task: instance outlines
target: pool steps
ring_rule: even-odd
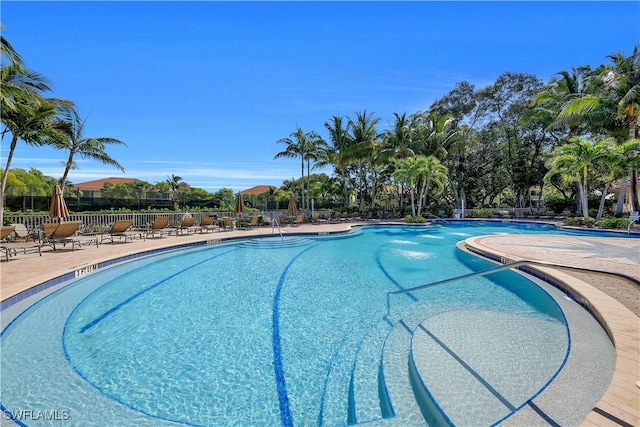
[[[388,417],[389,410],[383,404],[380,395],[380,381],[384,377],[380,374],[381,366],[381,358],[384,341],[391,327],[384,319],[380,319],[377,323],[372,326],[369,333],[359,347],[354,367],[352,371],[352,381],[354,385],[353,401],[350,399],[349,410],[354,412],[357,424]]]
[[[282,239],[280,237],[274,238],[261,238],[251,239],[244,241],[240,244],[242,247],[256,249],[278,249],[305,246],[314,242],[312,239],[298,236],[288,236]]]

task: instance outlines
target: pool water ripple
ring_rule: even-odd
[[[9,411],[29,408],[68,409],[73,425],[92,426],[107,423],[123,426],[202,425],[327,425],[346,424],[351,410],[357,422],[371,421],[393,412],[393,408],[380,408],[378,375],[387,334],[400,319],[425,313],[412,327],[422,324],[432,331],[438,320],[471,312],[496,313],[495,319],[512,316],[541,319],[541,331],[526,350],[509,356],[523,360],[503,382],[493,386],[504,395],[518,394],[518,377],[540,387],[549,377],[553,366],[537,366],[536,357],[544,357],[550,345],[566,350],[568,336],[552,332],[565,321],[548,295],[513,272],[415,292],[393,299],[392,315],[386,316],[386,293],[460,275],[482,267],[476,258],[460,254],[454,244],[460,233],[473,235],[507,231],[539,233],[537,228],[460,226],[423,227],[368,227],[355,234],[341,237],[304,237],[279,246],[276,238],[263,243],[238,241],[156,255],[87,275],[28,308],[3,330],[1,364],[3,379],[0,401]],[[475,335],[460,322],[452,334],[472,343]],[[431,378],[429,386],[437,388],[440,380]],[[405,250],[430,255],[417,258]],[[49,425],[45,419],[28,425]],[[402,408],[401,400],[390,403]],[[498,371],[509,365],[496,364]]]

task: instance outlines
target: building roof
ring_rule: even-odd
[[[115,184],[126,183],[124,184],[132,183],[138,181],[137,179],[129,178],[124,178],[110,177],[107,178],[91,181],[81,183],[73,184],[74,187],[83,190],[102,190],[107,183],[111,184]]]
[[[258,185],[245,190],[240,191],[241,194],[246,195],[259,195],[269,191],[272,186],[266,185]]]

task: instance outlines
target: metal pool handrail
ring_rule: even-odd
[[[280,228],[279,219],[279,215],[275,215],[274,213],[274,216],[272,218],[272,233],[273,231],[273,223],[274,225],[274,222],[277,227],[282,241],[284,244],[284,241],[282,233]]]
[[[506,263],[502,265],[481,271],[467,274],[439,281],[410,288],[387,292],[387,316],[390,316],[390,297],[393,295],[407,293],[427,288],[446,284],[472,278],[483,276],[504,270],[518,267],[527,264],[533,264],[549,266],[564,267],[559,265],[541,261],[523,260],[519,260]]]

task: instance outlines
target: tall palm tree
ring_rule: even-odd
[[[27,68],[22,58],[12,46],[4,37],[0,35],[0,53],[2,60],[2,66],[0,70],[0,75],[2,90],[0,93],[0,109],[3,113],[15,110],[25,99],[32,102],[40,100],[42,92],[48,92],[51,90],[43,76]],[[4,129],[3,134],[7,131]]]
[[[410,203],[412,212],[412,216],[416,216],[416,206],[415,202],[417,186],[420,174],[420,170],[422,166],[419,156],[412,156],[396,160],[396,167],[393,176],[403,188],[408,188],[410,193]]]
[[[325,158],[320,160],[319,165],[323,166],[329,163],[333,165],[336,173],[340,177],[343,199],[343,206],[347,207],[349,203],[348,190],[348,179],[349,175],[347,169],[353,157],[353,146],[354,144],[349,132],[349,126],[343,123],[343,118],[338,116],[334,116],[329,120],[323,124],[329,133],[329,138],[330,144],[325,153]]]
[[[568,127],[568,138],[579,136],[580,125],[584,123],[581,117],[570,115],[558,115],[570,103],[592,93],[592,88],[590,83],[593,79],[593,74],[589,66],[577,68],[574,68],[569,72],[564,70],[557,73],[555,77],[551,79],[545,90],[539,93],[533,100],[530,105],[538,115],[541,113],[548,117],[549,124],[546,130],[552,130],[565,127]]]
[[[588,185],[591,169],[611,156],[611,151],[605,140],[594,144],[585,139],[573,138],[569,143],[555,148],[549,166],[549,170],[545,176],[545,180],[549,181],[554,175],[560,175],[565,184],[574,183],[577,185],[580,205],[584,218],[589,218],[588,205]]]
[[[637,136],[638,124],[640,120],[640,57],[639,46],[635,46],[631,55],[627,57],[620,53],[607,56],[613,63],[613,65],[601,68],[592,86],[593,91],[568,103],[558,115],[558,120],[581,120],[599,126],[595,130],[608,130],[611,136],[620,137],[619,132],[622,128],[627,130],[627,140],[634,140]],[[633,169],[630,174],[631,192],[631,204],[632,210],[640,210],[640,203],[637,190],[637,170]],[[638,152],[631,152],[630,156],[637,156]],[[623,198],[624,192],[620,191]]]
[[[609,56],[609,58],[614,64],[613,68],[607,76],[613,80],[611,86],[615,91],[616,96],[613,100],[617,100],[617,118],[621,120],[628,128],[628,140],[635,140],[638,136],[638,126],[640,123],[640,56],[639,47],[637,44],[629,57],[625,57],[622,53],[617,53]],[[631,170],[630,178],[631,190],[631,207],[633,211],[640,211],[640,199],[638,194],[637,185],[638,181],[637,172],[638,168],[635,165]],[[638,150],[630,150],[629,155],[632,159],[638,156]],[[633,164],[637,163],[632,161]]]
[[[606,138],[600,142],[607,145],[610,151],[610,155],[602,158],[599,164],[603,174],[606,178],[601,196],[597,217],[599,220],[602,216],[606,197],[613,181],[617,179],[625,178],[629,176],[629,171],[640,167],[640,157],[629,155],[634,151],[640,151],[640,139],[629,140],[621,144],[617,144],[615,138]],[[619,191],[625,191],[622,187]]]
[[[56,144],[56,148],[63,150],[67,150],[69,154],[65,165],[65,169],[59,184],[63,191],[69,171],[77,167],[74,161],[74,157],[78,154],[81,158],[95,160],[107,165],[113,166],[123,172],[125,171],[124,167],[106,153],[106,144],[112,144],[127,145],[118,139],[104,137],[94,138],[84,137],[84,129],[86,120],[80,120],[76,111],[71,111],[71,125],[66,138]]]
[[[0,54],[7,59],[10,63],[17,64],[23,64],[24,62],[21,57],[18,53],[4,36],[0,35]],[[0,23],[0,30],[4,30],[4,26]]]
[[[27,69],[21,58],[6,39],[2,37],[0,41],[0,51],[3,59],[7,59],[0,69],[0,108],[2,112],[0,119],[4,127],[0,133],[0,138],[4,139],[7,134],[11,134],[11,140],[5,166],[0,175],[0,223],[2,223],[4,207],[4,195],[7,179],[17,142],[21,140],[30,145],[38,145],[51,144],[61,139],[68,128],[68,124],[60,114],[72,106],[72,102],[53,98],[46,99],[41,94],[50,90],[42,76]]]
[[[310,171],[321,165],[321,159],[325,157],[325,152],[328,146],[326,142],[316,132],[312,131],[306,134],[305,139],[305,147],[304,151],[305,155],[305,159],[307,162],[307,196],[306,205],[309,210],[310,207],[310,196],[311,191],[310,186]],[[313,166],[311,163],[313,161]]]
[[[421,161],[421,167],[419,172],[422,183],[422,185],[418,202],[418,213],[422,212],[423,200],[426,206],[426,198],[432,188],[432,184],[434,187],[433,196],[437,196],[443,192],[448,180],[448,169],[434,156],[425,156]]]
[[[419,112],[412,116],[415,128],[415,137],[416,142],[420,147],[419,153],[429,156],[432,155],[440,160],[444,160],[449,156],[449,152],[461,141],[460,134],[452,117],[446,114],[440,114],[434,110],[427,112]]]
[[[366,110],[361,112],[356,112],[356,120],[349,120],[349,127],[351,131],[354,149],[354,155],[359,167],[359,184],[360,208],[362,211],[365,207],[364,195],[366,188],[366,177],[367,169],[371,177],[371,193],[372,207],[375,203],[376,189],[377,181],[377,172],[376,168],[378,163],[381,159],[380,153],[381,145],[378,139],[379,136],[376,127],[382,119],[374,117],[374,113],[368,113]]]
[[[407,117],[406,113],[401,114],[394,113],[395,119],[393,129],[387,131],[383,134],[386,156],[389,158],[393,157],[398,158],[404,158],[410,156],[415,155],[415,151],[413,150],[414,140],[414,131],[411,120]]]
[[[174,200],[176,195],[180,188],[180,186],[183,180],[182,177],[178,176],[174,174],[170,174],[164,182],[168,186],[172,201]]]
[[[301,192],[302,204],[301,209],[304,210],[305,208],[304,190],[305,192],[304,177],[305,161],[307,157],[307,151],[308,147],[307,140],[307,134],[299,126],[296,131],[291,134],[289,138],[282,138],[275,142],[286,145],[285,149],[274,156],[274,160],[276,159],[285,157],[290,158],[300,158],[301,162]]]

